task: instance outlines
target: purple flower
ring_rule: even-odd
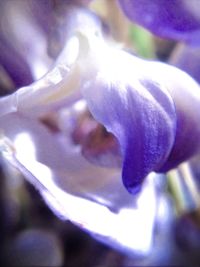
[[[65,28],[74,29],[67,32],[63,41],[63,51],[59,56],[54,68],[42,79],[26,88],[22,88],[14,94],[2,100],[1,109],[2,114],[9,111],[9,104],[11,109],[27,116],[43,119],[46,114],[54,112],[58,113],[78,97],[81,98],[80,89],[87,102],[88,107],[96,120],[106,127],[107,131],[112,133],[117,139],[119,143],[123,160],[122,176],[125,187],[131,192],[139,191],[144,179],[151,171],[167,171],[192,156],[199,151],[199,137],[200,129],[198,125],[199,117],[199,87],[188,75],[173,67],[157,62],[145,61],[109,45],[101,36],[101,30],[97,22],[89,16],[85,15],[86,20],[84,26],[74,19],[77,11],[71,6],[66,5],[61,11],[60,15],[65,17],[67,11],[74,16],[72,21],[70,15],[59,27],[63,32]],[[81,28],[81,33],[71,39],[70,36]],[[187,139],[191,132],[191,127],[193,138]],[[85,13],[80,10],[79,16]],[[93,21],[95,26],[91,28]]]
[[[199,15],[200,2],[197,0],[193,0],[189,1],[185,0],[153,0],[155,1],[143,0],[138,1],[136,0],[119,0],[120,5],[122,9],[129,19],[134,22],[137,23],[151,31],[153,33],[161,37],[184,41],[191,44],[200,44],[200,13]]]
[[[96,238],[118,249],[132,253],[136,256],[142,256],[148,254],[153,244],[153,231],[157,213],[157,198],[154,180],[155,175],[150,175],[146,180],[139,195],[135,197],[131,195],[122,187],[120,178],[121,174],[120,168],[105,168],[92,164],[80,154],[80,147],[73,142],[72,131],[77,124],[77,120],[85,113],[86,102],[82,97],[80,91],[85,76],[80,67],[78,53],[81,48],[81,54],[84,49],[76,36],[68,38],[63,49],[56,61],[55,66],[40,80],[18,90],[13,94],[1,99],[1,107],[0,128],[4,131],[0,143],[1,153],[8,162],[22,172],[29,182],[37,188],[50,208],[62,219],[68,219],[92,234]],[[89,27],[84,26],[84,32],[90,36],[98,35],[97,40],[101,39],[99,24],[92,20]],[[85,15],[80,9],[76,9],[79,18]],[[107,218],[102,222],[99,218]],[[91,25],[96,25],[95,31]]]
[[[72,37],[65,47],[55,68],[40,81],[28,87],[17,91],[14,95],[2,100],[1,111],[5,112],[11,102],[16,103],[13,107],[17,112],[33,117],[42,117],[46,113],[65,108],[70,99],[79,95],[81,91],[94,118],[106,127],[107,131],[112,133],[117,139],[120,145],[123,161],[122,177],[125,186],[131,193],[139,190],[145,177],[152,171],[166,171],[177,166],[181,162],[189,158],[199,151],[199,139],[200,127],[198,123],[200,118],[199,107],[200,96],[199,87],[187,74],[171,66],[156,62],[145,61],[107,44],[103,38],[92,31]],[[72,52],[71,47],[76,52],[72,63],[67,63],[66,55]],[[189,135],[193,137],[188,140]]]
[[[163,179],[163,176],[156,175],[152,172],[166,172],[199,152],[200,146],[200,95],[199,86],[189,75],[175,67],[155,61],[147,61],[124,51],[105,37],[100,19],[82,5],[62,1],[57,7],[52,7],[51,2],[41,1],[41,8],[50,10],[46,25],[42,19],[37,4],[33,2],[15,1],[14,18],[18,16],[24,21],[27,16],[26,9],[31,5],[30,11],[37,10],[38,16],[28,16],[27,25],[19,21],[13,34],[2,35],[2,40],[10,44],[16,38],[16,52],[24,59],[19,68],[19,78],[27,64],[33,82],[26,86],[25,78],[20,82],[24,85],[14,93],[0,99],[0,128],[2,132],[0,140],[1,154],[10,164],[19,169],[40,192],[49,207],[62,219],[68,218],[84,229],[93,233],[96,238],[115,247],[141,255],[147,254],[152,247],[153,235],[158,209],[159,198],[156,190],[155,179]],[[3,67],[14,82],[13,61],[9,54],[0,58]],[[26,52],[27,44],[18,31],[26,26],[31,38],[27,42],[33,48]],[[42,48],[37,43],[39,36],[44,40]],[[98,217],[107,218],[103,223]],[[11,23],[11,30],[16,24]],[[41,73],[40,64],[44,67]],[[9,0],[6,5],[12,5]],[[125,187],[121,183],[121,176]]]

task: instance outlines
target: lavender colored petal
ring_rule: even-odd
[[[167,161],[159,171],[167,171],[170,169],[175,167],[182,162],[189,159],[200,151],[200,123],[199,125],[200,117],[200,88],[193,78],[183,71],[179,69],[169,65],[157,62],[153,62],[148,64],[151,65],[151,71],[149,71],[149,74],[152,79],[157,80],[165,86],[169,92],[173,100],[175,106],[177,119],[176,136],[173,148],[171,152]]]
[[[161,37],[184,41],[193,44],[200,44],[200,17],[199,13],[200,3],[198,0],[168,0],[170,1],[162,0],[155,0],[151,1],[147,0],[119,0],[120,5],[122,9],[129,19],[134,22],[137,23],[151,31],[153,33]]]
[[[111,47],[104,43],[91,38],[85,39],[80,36],[80,41],[84,52],[80,56],[79,63],[82,70],[83,80],[82,91],[92,115],[112,133],[116,136],[120,144],[124,158],[123,167],[123,182],[129,191],[133,192],[138,190],[145,176],[151,171],[164,172],[175,167],[182,162],[189,159],[200,151],[200,89],[198,84],[186,73],[172,66],[158,62],[146,61],[119,50]]]
[[[101,49],[102,55],[96,52],[91,50],[87,56],[88,61],[84,62],[84,55],[82,65],[83,66],[87,65],[87,69],[83,69],[85,81],[83,83],[83,94],[86,99],[89,108],[94,117],[116,136],[121,146],[122,152],[124,159],[122,175],[125,187],[131,192],[135,192],[139,190],[144,177],[149,173],[158,169],[167,159],[174,143],[176,126],[176,116],[173,102],[168,92],[165,87],[155,81],[146,80],[143,72],[146,62],[117,49],[112,49],[102,46]]]

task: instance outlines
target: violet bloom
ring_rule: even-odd
[[[193,0],[189,1],[185,0],[172,0],[168,1],[164,0],[153,0],[155,1],[143,0],[138,1],[136,0],[119,0],[120,5],[122,9],[129,19],[134,22],[137,23],[151,31],[153,33],[161,37],[184,41],[190,44],[200,45],[200,13],[199,15],[200,2],[197,0]]]
[[[180,163],[188,159],[199,151],[200,127],[198,123],[200,118],[199,107],[200,96],[199,87],[191,77],[174,67],[157,62],[146,61],[138,58],[110,45],[102,36],[100,28],[95,29],[81,26],[79,32],[67,42],[58,58],[54,68],[45,77],[34,84],[19,90],[14,94],[1,100],[1,114],[12,112],[30,117],[43,118],[46,114],[54,112],[59,114],[60,110],[76,99],[81,97],[81,92],[89,109],[96,120],[106,127],[107,131],[112,133],[117,139],[120,145],[123,160],[122,177],[124,184],[128,191],[135,192],[139,190],[145,177],[152,171],[163,172],[175,167]]]
[[[124,160],[123,165],[123,180],[125,185],[129,191],[136,189],[141,183],[144,177],[151,171],[166,171],[176,166],[181,162],[189,158],[199,151],[199,133],[200,129],[198,125],[199,117],[199,103],[200,97],[198,84],[190,77],[185,73],[171,66],[157,62],[152,62],[139,59],[115,48],[111,48],[102,42],[97,44],[95,40],[85,40],[84,48],[86,52],[82,57],[82,62],[81,64],[85,79],[82,90],[90,110],[95,118],[117,137],[120,144]],[[106,56],[104,57],[94,49],[99,46],[99,50]],[[192,130],[193,139],[188,140],[188,136],[191,135],[191,126]],[[85,68],[86,64],[92,68]],[[87,59],[86,63],[83,65],[85,58]],[[93,79],[89,79],[92,75]]]
[[[20,170],[27,178],[40,192],[48,204],[59,217],[71,220],[85,229],[95,234],[96,238],[112,244],[115,248],[121,245],[123,249],[136,251],[138,255],[148,253],[152,245],[152,235],[157,214],[157,197],[155,187],[155,177],[153,172],[165,172],[191,157],[199,151],[200,141],[200,127],[198,123],[200,118],[199,106],[200,100],[199,86],[190,76],[176,68],[162,63],[143,60],[124,51],[115,45],[110,43],[104,36],[99,19],[92,13],[83,7],[63,4],[57,11],[59,15],[55,23],[54,31],[47,35],[51,41],[46,43],[55,59],[53,65],[41,79],[19,89],[15,93],[0,99],[0,127],[2,131],[1,146],[2,153],[5,159]],[[115,149],[106,158],[106,164],[98,163],[99,158],[92,159],[91,154],[86,156],[81,154],[81,147],[74,142],[73,138],[75,129],[80,118],[84,118],[89,109],[92,118],[81,134],[78,139],[86,135],[98,125],[115,137]],[[121,175],[126,188],[130,193],[140,192],[137,196],[130,195],[121,184]],[[93,216],[94,211],[98,211],[98,216],[107,218],[105,222],[99,221],[99,217]],[[130,234],[136,238],[129,238],[126,233]]]
[[[25,176],[27,180],[36,187],[48,205],[60,219],[70,220],[85,230],[90,232],[96,238],[118,249],[130,252],[136,256],[147,255],[154,244],[153,233],[157,215],[157,206],[158,201],[155,183],[156,176],[152,174],[148,176],[143,185],[141,192],[135,197],[129,194],[121,184],[121,168],[120,163],[116,168],[116,163],[121,155],[117,155],[117,160],[113,157],[114,164],[109,161],[108,165],[103,154],[103,167],[99,162],[99,157],[93,161],[91,154],[84,157],[81,152],[81,137],[94,126],[103,127],[90,115],[90,121],[78,132],[79,136],[74,142],[74,133],[79,121],[84,125],[84,119],[88,119],[85,114],[89,113],[86,101],[82,96],[81,89],[85,83],[86,76],[82,69],[82,60],[81,56],[84,52],[84,41],[80,38],[94,38],[98,41],[105,42],[102,36],[101,21],[91,12],[82,6],[63,3],[56,10],[56,18],[53,30],[44,35],[44,40],[50,40],[46,43],[51,56],[56,58],[53,66],[49,65],[47,73],[40,79],[35,78],[33,83],[18,89],[15,93],[0,99],[0,127],[1,131],[0,148],[5,164],[9,163],[16,168]],[[30,64],[30,69],[34,66],[35,61],[28,61],[28,57],[25,57]],[[40,61],[40,57],[35,56],[36,63]],[[108,160],[113,154],[109,150]],[[23,1],[19,1],[20,5],[27,4]],[[25,13],[21,13],[23,22]],[[117,150],[121,150],[118,145]]]

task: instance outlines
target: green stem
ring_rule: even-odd
[[[180,174],[177,169],[174,169],[167,173],[167,176],[170,190],[173,197],[175,201],[176,210],[178,214],[181,214],[186,211],[186,202],[183,187],[181,180],[181,178]]]
[[[200,203],[200,193],[197,186],[191,170],[190,166],[188,162],[182,164],[177,168],[179,169],[183,179],[187,187],[191,197],[192,198],[194,203],[196,207],[199,207]]]
[[[180,214],[188,212],[200,212],[200,193],[196,184],[195,179],[193,176],[190,166],[188,162],[182,164],[176,169],[171,170],[167,175],[168,177],[169,185],[173,198],[174,198],[177,211],[178,214]]]

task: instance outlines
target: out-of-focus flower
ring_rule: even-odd
[[[62,1],[58,2],[53,0],[29,1],[17,0],[15,1],[9,0],[0,2],[1,15],[0,22],[0,48],[2,52],[0,56],[0,73],[2,73],[1,77],[7,75],[10,80],[10,86],[12,90],[25,86],[40,78],[49,70],[53,63],[53,58],[55,58],[63,47],[65,41],[75,29],[77,27],[88,27],[89,23],[92,28],[92,21],[95,21],[95,16],[85,8],[78,4],[87,4],[90,2],[85,0],[69,1]],[[97,18],[95,23],[98,24]]]
[[[13,83],[13,89],[15,89],[31,83],[36,79],[40,78],[48,69],[50,64],[52,63],[47,54],[47,37],[51,30],[53,19],[53,10],[52,1],[41,0],[40,2],[36,1],[25,1],[18,0],[14,1],[2,1],[0,4],[1,13],[0,26],[0,46],[1,50],[0,61],[1,66]]]
[[[185,0],[172,0],[168,1],[162,0],[153,0],[155,1],[143,0],[138,1],[136,0],[119,0],[120,5],[125,14],[127,15],[130,20],[141,25],[160,37],[173,39],[177,40],[184,41],[191,44],[198,45],[200,44],[200,17],[199,10],[200,4],[198,0],[193,0],[189,1]]]
[[[200,234],[199,219],[196,215],[195,217],[195,212],[191,212],[191,213],[186,215],[186,214],[177,219],[174,230],[176,239],[182,249],[188,253],[193,253],[193,255],[197,253],[198,253],[200,246],[200,240],[199,238]]]
[[[47,230],[31,229],[32,230],[27,230],[19,233],[7,246],[5,252],[5,258],[4,260],[6,265],[13,266],[62,266],[63,260],[63,254],[62,247],[58,238],[55,234]]]
[[[174,167],[194,154],[199,148],[199,141],[194,145],[193,139],[185,145],[185,141],[190,131],[191,124],[193,127],[196,141],[198,140],[199,132],[197,113],[193,110],[198,110],[200,97],[199,92],[199,86],[185,73],[171,66],[156,62],[145,61],[137,58],[117,49],[111,48],[99,42],[94,45],[91,40],[91,43],[85,44],[84,49],[88,44],[88,51],[82,57],[81,66],[84,66],[83,71],[85,78],[85,82],[82,87],[82,90],[93,116],[118,138],[124,159],[123,172],[123,180],[126,186],[130,191],[140,185],[143,178],[151,171],[165,171]],[[99,44],[98,51],[107,56],[104,59],[96,50]],[[86,65],[91,67],[85,68]]]

